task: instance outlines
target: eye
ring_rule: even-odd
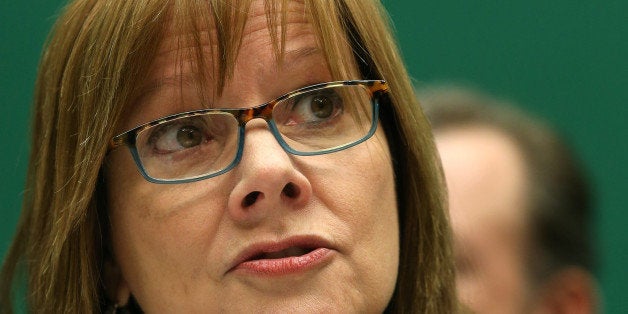
[[[189,148],[198,145],[202,142],[202,135],[196,127],[192,126],[186,126],[178,129],[176,136],[178,144],[185,148]]]
[[[310,104],[310,110],[315,117],[322,119],[329,118],[334,112],[335,105],[331,99],[325,96],[320,95],[312,97]]]
[[[293,101],[290,112],[290,119],[288,119],[286,124],[294,124],[323,122],[331,119],[341,113],[343,109],[343,102],[341,97],[332,91],[316,91],[318,92],[302,95]]]
[[[182,121],[165,124],[157,127],[155,131],[151,133],[148,142],[152,149],[156,153],[165,154],[193,148],[206,142],[210,139],[201,121],[196,121]]]

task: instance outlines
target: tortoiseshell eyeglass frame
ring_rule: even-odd
[[[243,150],[245,126],[248,121],[257,118],[264,119],[268,124],[270,130],[282,148],[290,154],[304,156],[327,154],[343,150],[361,143],[367,140],[375,133],[379,120],[378,116],[379,106],[379,97],[388,92],[388,86],[385,80],[351,80],[347,81],[336,81],[312,85],[295,90],[263,104],[248,108],[213,108],[184,112],[164,117],[141,125],[113,137],[110,141],[108,148],[108,153],[121,146],[128,146],[135,162],[142,176],[149,182],[167,184],[195,182],[217,176],[229,171],[239,163]],[[238,122],[238,149],[233,161],[223,169],[203,175],[184,179],[159,179],[151,177],[146,171],[142,164],[136,144],[138,134],[145,130],[180,118],[204,115],[210,112],[230,113]],[[311,91],[344,86],[351,86],[358,85],[363,86],[369,94],[372,107],[372,119],[371,126],[367,134],[358,140],[340,146],[313,152],[303,152],[292,149],[283,139],[272,118],[272,113],[275,105],[282,101]]]

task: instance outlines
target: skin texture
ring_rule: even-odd
[[[111,266],[122,273],[115,289],[119,303],[124,304],[131,293],[145,312],[151,313],[178,312],[192,313],[213,310],[217,312],[382,312],[391,297],[396,279],[399,252],[397,210],[391,157],[381,126],[371,139],[355,147],[333,154],[305,157],[291,156],[281,148],[262,119],[247,123],[243,156],[238,166],[221,176],[189,184],[163,185],[149,183],[141,177],[127,149],[111,152],[105,173],[114,259]],[[304,9],[297,4],[288,14],[286,61],[280,65],[274,57],[264,14],[257,2],[252,9],[232,78],[228,80],[221,96],[199,97],[197,86],[189,82],[193,75],[189,60],[177,59],[189,49],[184,45],[177,50],[176,34],[167,32],[151,71],[143,85],[145,90],[117,130],[121,132],[137,125],[169,114],[201,108],[205,104],[222,107],[248,107],[263,103],[291,90],[332,79],[311,27],[298,12]],[[267,276],[232,270],[234,260],[247,248],[256,243],[275,243],[296,236],[314,236],[325,241],[331,251],[324,262],[300,272],[276,276]],[[254,192],[259,195],[251,205],[243,201]],[[204,85],[210,92],[213,88],[210,78]]]
[[[526,231],[525,201],[526,179],[524,162],[516,146],[509,138],[493,129],[486,127],[463,127],[438,131],[435,135],[437,145],[442,161],[449,191],[451,221],[455,236],[455,247],[457,270],[457,288],[461,300],[477,313],[519,313],[528,312],[526,308],[529,296],[529,289],[526,274],[525,256],[528,244]]]

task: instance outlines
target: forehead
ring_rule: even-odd
[[[523,233],[525,229],[527,201],[527,178],[524,158],[516,144],[507,136],[501,132],[489,127],[471,126],[443,130],[435,133],[438,147],[441,157],[449,191],[451,220],[455,229],[465,229],[456,231],[472,233],[476,232]]]
[[[163,115],[180,112],[184,108],[171,108],[173,112],[146,114],[146,108],[141,108],[147,97],[164,97],[163,93],[183,93],[183,89],[192,90],[203,98],[213,98],[221,95],[223,89],[232,82],[240,84],[258,75],[260,71],[251,71],[255,68],[280,72],[282,67],[304,68],[303,62],[315,63],[318,67],[331,71],[327,51],[320,43],[318,23],[312,21],[308,6],[301,1],[287,1],[281,6],[269,6],[263,1],[253,1],[249,6],[230,11],[205,5],[206,12],[195,14],[190,17],[176,10],[166,22],[158,48],[146,74],[137,81],[139,87],[136,99],[128,110],[128,116],[133,116],[133,111],[142,110],[144,117],[158,118]],[[345,45],[342,49],[332,49],[337,53],[335,58],[346,61],[338,64],[334,67],[351,68],[353,63],[349,45]],[[131,121],[127,120],[121,129],[133,128],[137,123],[149,121]],[[247,71],[236,71],[237,68],[247,68]],[[344,56],[337,56],[339,50]],[[304,75],[313,71],[303,71]]]
[[[270,6],[264,1],[253,1],[249,4],[234,4],[230,10],[211,5],[187,9],[199,11],[191,16],[177,12],[173,13],[173,17],[167,23],[152,68],[165,63],[173,64],[173,70],[181,71],[184,66],[189,65],[194,67],[197,72],[207,70],[207,66],[212,69],[208,74],[215,80],[229,78],[241,52],[252,46],[261,47],[271,46],[278,59],[286,49],[286,44],[305,36],[302,40],[316,41],[306,6],[300,1],[286,1],[283,6]]]

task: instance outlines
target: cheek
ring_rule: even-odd
[[[199,278],[202,272],[212,272],[207,267],[207,263],[212,257],[216,236],[223,214],[227,198],[225,189],[212,188],[206,180],[192,184],[174,185],[154,184],[143,180],[132,161],[121,159],[112,161],[105,173],[108,207],[111,225],[111,239],[116,261],[121,268],[124,277],[138,298],[142,298],[143,290],[164,287],[154,282],[167,278]],[[171,280],[167,286],[174,291],[185,291],[190,282]],[[227,186],[228,182],[215,183],[211,186]],[[159,295],[153,291],[146,295]],[[161,276],[155,277],[156,272]]]
[[[345,235],[348,240],[346,253],[352,266],[356,271],[356,275],[360,277],[358,285],[364,290],[368,299],[386,304],[392,294],[396,280],[399,258],[399,232],[396,195],[393,171],[390,155],[382,134],[356,147],[328,156],[335,161],[326,163],[331,167],[311,180],[316,195],[343,225],[340,229],[347,230]]]
[[[351,222],[354,230],[362,236],[358,241],[387,241],[391,238],[397,238],[398,231],[397,206],[394,177],[391,159],[386,143],[382,136],[377,136],[351,150],[347,150],[345,154],[339,154],[337,162],[329,163],[331,168],[329,172],[321,178],[321,185],[317,192],[323,197],[325,202],[332,211],[343,220]],[[330,154],[331,159],[337,157]]]

